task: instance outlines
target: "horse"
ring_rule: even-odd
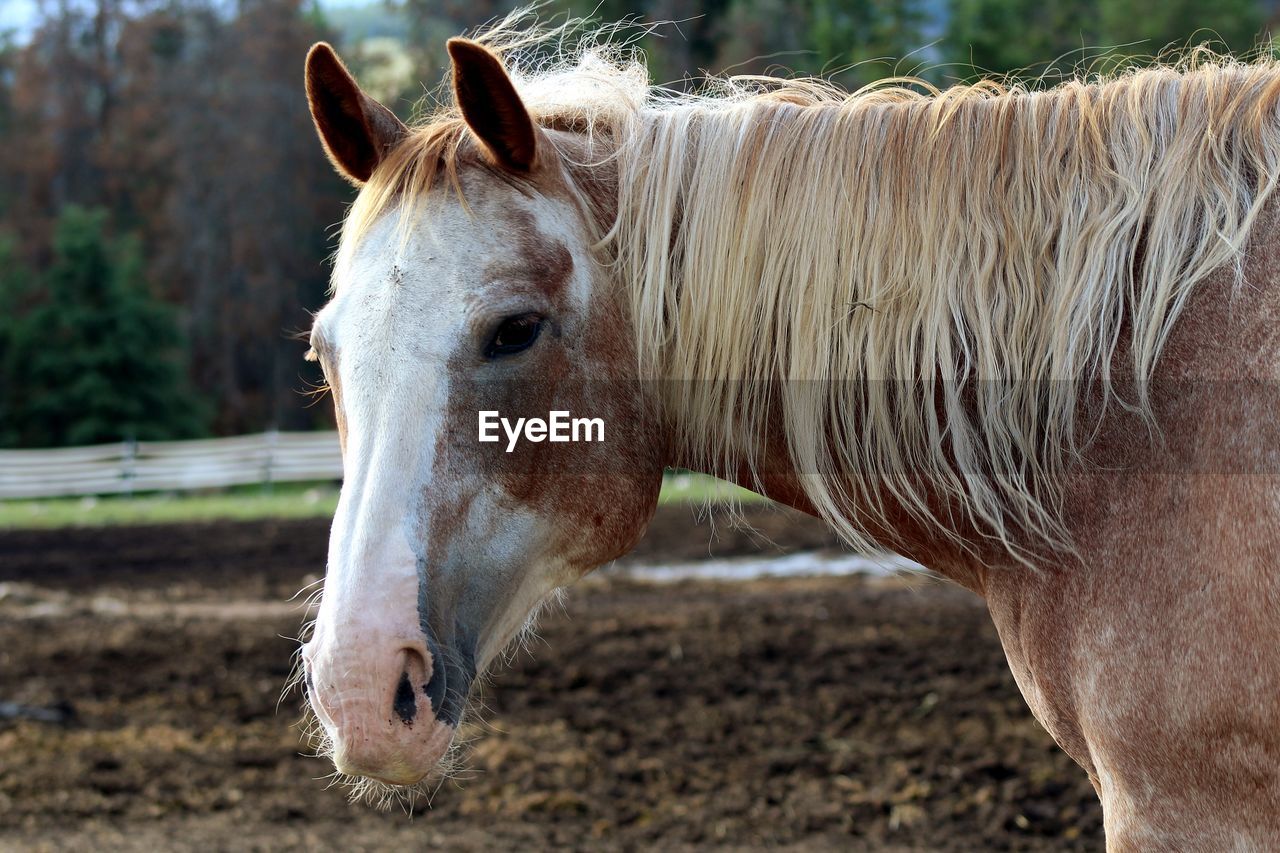
[[[321,362],[336,408],[345,472],[313,634],[301,650],[307,697],[338,773],[394,788],[420,784],[451,750],[473,684],[557,591],[634,547],[653,514],[665,467],[704,471],[826,520],[853,547],[896,551],[985,598],[1017,684],[1036,718],[1087,773],[1101,799],[1109,849],[1270,849],[1280,842],[1280,509],[1276,496],[1276,380],[1280,359],[1280,221],[1273,195],[1280,172],[1280,63],[1205,55],[1037,88],[989,81],[936,89],[921,81],[893,81],[851,93],[813,79],[721,78],[690,94],[651,85],[642,57],[599,38],[559,52],[511,19],[476,37],[448,40],[452,82],[435,109],[410,126],[364,92],[328,44],[315,44],[306,59],[306,94],[320,141],[337,171],[358,187],[334,258],[331,300],[315,317],[309,356]],[[558,412],[601,419],[604,441],[483,442],[477,418]]]

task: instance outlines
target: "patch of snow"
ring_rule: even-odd
[[[763,578],[837,576],[859,574],[889,576],[903,572],[923,572],[928,571],[919,564],[894,554],[865,555],[825,552],[802,552],[781,556],[718,558],[672,563],[639,563],[619,566],[612,571],[624,576],[651,582],[673,582],[685,580],[749,580]]]

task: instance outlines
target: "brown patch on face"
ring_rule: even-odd
[[[581,574],[630,550],[648,524],[661,483],[662,457],[654,415],[636,378],[631,336],[616,289],[599,286],[587,311],[568,303],[569,287],[576,265],[568,247],[539,233],[534,217],[525,210],[507,210],[505,228],[521,260],[491,265],[486,274],[502,280],[510,293],[527,289],[549,303],[549,322],[554,325],[529,352],[479,365],[473,347],[459,347],[447,366],[450,382],[449,407],[436,447],[435,483],[496,483],[509,503],[552,522],[552,541],[529,543],[531,563],[539,560],[540,550],[568,562]],[[520,443],[508,454],[505,439],[495,444],[480,444],[475,436],[479,410],[497,410],[504,418],[547,417],[551,410],[568,410],[572,417],[602,418],[606,426],[603,443]],[[433,559],[445,556],[450,539],[464,534],[465,516],[446,510],[433,513],[428,537]]]
[[[564,307],[561,303],[565,290],[574,270],[574,262],[568,247],[558,241],[539,237],[533,216],[525,210],[516,209],[508,212],[511,222],[509,229],[513,244],[519,249],[520,261],[516,263],[492,262],[485,267],[486,277],[507,281],[517,290],[526,283],[532,286],[531,290],[545,296],[558,310]]]

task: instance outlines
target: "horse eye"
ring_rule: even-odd
[[[485,356],[489,358],[501,357],[518,353],[532,346],[540,335],[543,319],[535,313],[507,318],[501,322],[485,349]]]

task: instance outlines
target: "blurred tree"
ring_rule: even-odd
[[[913,67],[911,56],[925,40],[922,31],[927,18],[922,0],[812,0],[808,31],[808,42],[823,72],[847,67],[833,76],[847,86],[870,83],[882,77],[906,72]]]
[[[351,197],[351,188],[336,178],[317,141],[305,98],[300,96],[299,63],[312,43],[327,34],[310,29],[303,17],[301,0],[241,0],[240,11],[227,34],[230,52],[216,82],[235,121],[222,121],[220,162],[215,166],[227,209],[232,292],[221,294],[216,310],[223,329],[234,342],[235,372],[218,393],[240,397],[241,410],[225,422],[225,429],[302,426],[308,414],[299,393],[303,349],[288,333],[310,328],[309,306],[318,310],[327,298],[329,227],[342,219],[343,203]],[[218,348],[232,342],[197,327],[192,334],[198,357],[223,357]],[[192,232],[207,225],[198,208],[192,210]],[[183,143],[198,147],[199,140],[191,137]]]
[[[59,217],[53,247],[54,262],[44,277],[39,301],[32,309],[5,314],[4,347],[0,375],[5,401],[3,435],[8,444],[30,447],[92,444],[126,439],[151,440],[191,437],[203,432],[203,408],[186,381],[180,337],[172,310],[148,296],[142,285],[141,259],[135,242],[125,239],[113,247],[105,235],[106,212],[71,205]],[[30,297],[28,291],[17,291],[19,297]]]
[[[750,74],[790,72],[821,75],[851,89],[912,68],[923,58],[910,56],[925,40],[923,33],[927,19],[924,0],[732,0],[720,27],[721,34],[715,68]]]
[[[114,231],[138,235],[145,280],[159,299],[182,307],[183,336],[190,341],[194,380],[204,395],[217,401],[213,424],[218,433],[239,433],[271,427],[305,428],[330,418],[325,407],[308,408],[302,389],[320,378],[289,333],[309,326],[309,316],[325,299],[331,231],[352,191],[334,176],[315,139],[300,82],[301,60],[310,44],[327,36],[313,0],[61,0],[48,5],[27,44],[8,55],[0,43],[0,225],[16,236],[18,253],[39,273],[51,267],[53,222],[68,203],[103,208]]]
[[[11,430],[14,405],[12,389],[8,386],[5,366],[8,362],[17,318],[29,305],[34,291],[29,272],[18,258],[13,239],[0,234],[0,446],[6,446],[16,439]]]
[[[1082,45],[1096,44],[1096,0],[1064,0],[1060,3],[1046,4],[1037,0],[952,0],[949,26],[946,41],[955,76],[962,78],[990,73],[1001,74],[1024,69],[1037,73],[1057,60],[1070,69],[1080,58]]]
[[[1100,0],[1098,12],[1100,42],[1103,46],[1130,45],[1123,51],[1138,54],[1156,54],[1170,46],[1177,48],[1190,44],[1216,42],[1219,49],[1225,48],[1236,53],[1246,52],[1254,47],[1265,25],[1264,5],[1258,0],[1214,0],[1210,4],[1200,0]]]
[[[11,33],[0,32],[0,177],[9,176],[14,170],[11,161],[14,153],[8,144],[18,135],[13,100],[13,86],[14,68],[20,55],[20,51]],[[6,211],[14,204],[13,194],[15,190],[11,182],[0,180],[0,220],[4,219]]]
[[[989,73],[1002,74],[1015,71],[1054,78],[1082,66],[1103,71],[1112,70],[1118,62],[1142,60],[1170,48],[1209,43],[1241,53],[1252,48],[1264,28],[1264,10],[1258,0],[1126,0],[1066,0],[1048,5],[1034,0],[952,0],[945,44],[956,77],[967,78]]]

